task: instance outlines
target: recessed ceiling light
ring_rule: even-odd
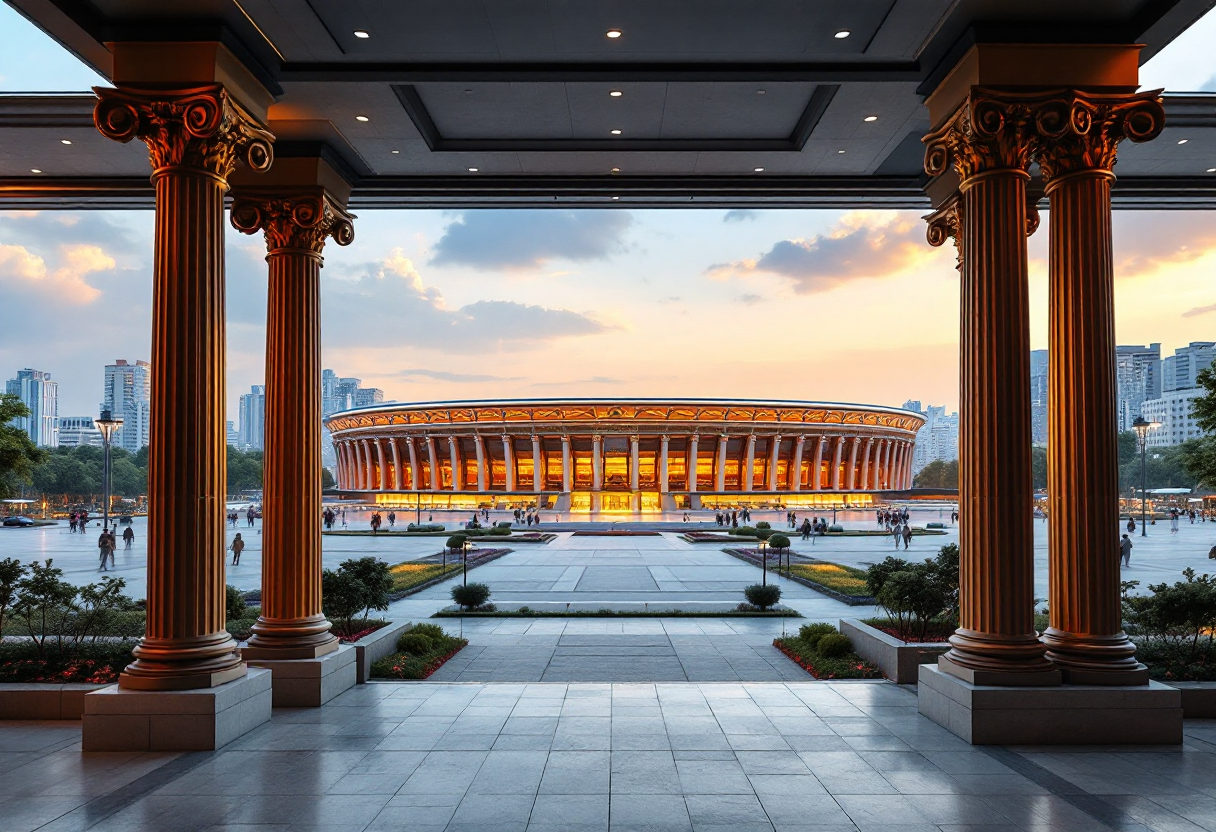
[[[753,172],[762,172],[766,169],[763,167],[755,167]]]
[[[61,144],[67,145],[71,145],[73,141],[65,139],[61,139]]]
[[[470,172],[478,172],[479,169],[476,167],[469,167],[468,170]]]
[[[623,94],[623,92],[619,90],[613,90],[608,94],[612,97],[621,97]]]
[[[612,196],[612,200],[619,200],[620,197],[618,196]]]
[[[1186,139],[1182,139],[1177,142],[1177,144],[1181,145],[1186,143],[1190,140]]]
[[[357,121],[362,122],[368,122],[369,118],[366,116],[360,115],[358,115],[355,117]]]
[[[847,151],[843,150],[838,150],[837,153],[839,154],[843,154]]]
[[[1216,172],[1216,168],[1210,168],[1205,172],[1212,173]]]
[[[31,173],[38,174],[42,173],[43,172],[39,169],[31,169]]]
[[[605,36],[611,39],[616,39],[621,37],[623,33],[620,29],[608,29]]]
[[[353,34],[354,34],[356,38],[363,39],[368,39],[370,36],[368,32],[363,30],[355,30]]]
[[[612,135],[621,135],[622,131],[621,129],[613,129],[610,131]]]
[[[620,172],[620,171],[619,167],[613,167],[610,172],[616,173]]]
[[[766,90],[762,89],[759,89],[755,92],[759,95],[763,95],[766,94]]]
[[[851,30],[840,30],[835,33],[834,37],[837,39],[843,39],[848,38],[851,34]]]
[[[400,151],[398,150],[392,150],[391,153],[395,155],[400,154]]]
[[[872,122],[876,121],[878,117],[873,115],[864,118],[863,121],[868,122]]]

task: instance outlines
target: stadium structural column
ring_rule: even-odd
[[[593,435],[592,440],[592,471],[593,477],[592,486],[592,490],[598,492],[602,490],[603,486],[603,468],[602,437],[599,435]]]
[[[511,435],[504,434],[501,438],[503,443],[505,476],[504,486],[506,491],[511,492],[516,491],[516,471],[514,453]]]
[[[866,490],[870,490],[870,459],[873,443],[873,437],[866,437],[861,454],[862,459],[861,464],[860,477],[861,487]]]
[[[823,454],[825,448],[826,438],[822,435],[818,435],[816,439],[812,468],[810,472],[810,480],[811,490],[816,491],[822,490],[822,476]]]
[[[884,490],[890,490],[892,479],[892,465],[894,457],[895,445],[893,440],[888,439],[885,443],[882,462],[880,466],[880,483],[879,487]]]
[[[767,482],[767,490],[771,492],[777,491],[778,485],[778,470],[779,454],[782,437],[778,434],[771,437],[772,446],[770,450],[770,455]]]
[[[833,450],[830,477],[830,486],[832,491],[837,492],[841,491],[841,465],[843,450],[844,437],[840,436],[833,437]]]
[[[571,459],[571,441],[568,435],[563,434],[561,437],[562,451],[562,491],[567,494],[571,492],[573,483]]]
[[[541,440],[539,436],[533,434],[531,438],[533,473],[533,491],[539,493],[545,490],[544,461],[542,457],[541,444]]]
[[[378,490],[382,492],[388,490],[386,471],[387,467],[386,462],[386,457],[383,446],[381,437],[377,437],[373,440],[375,445],[378,470]]]
[[[640,438],[638,434],[634,434],[629,436],[630,448],[630,486],[631,492],[636,493],[639,489],[639,444]]]
[[[413,437],[406,438],[410,469],[411,481],[411,489],[417,491],[422,490],[422,485],[420,479],[420,468],[416,444]]]
[[[247,668],[225,626],[225,501],[226,493],[224,195],[239,160],[258,172],[271,167],[273,137],[243,99],[239,104],[223,83],[197,83],[187,67],[180,85],[162,75],[179,67],[151,66],[124,58],[142,45],[111,44],[115,59],[113,76],[119,89],[98,87],[93,123],[105,137],[124,143],[136,138],[147,144],[155,196],[151,390],[148,495],[150,500],[146,632],[133,651],[136,660],[124,669],[118,682],[121,688],[152,691],[209,688],[244,677]],[[156,70],[160,77],[142,78],[139,73]]]
[[[427,435],[425,438],[425,443],[429,465],[429,488],[433,491],[439,491],[441,487],[441,479],[439,470],[437,449],[434,435]]]
[[[264,233],[269,271],[267,315],[263,542],[261,596],[261,611],[242,654],[245,659],[283,660],[316,658],[338,649],[339,643],[323,613],[321,591],[322,563],[320,515],[322,506],[318,472],[321,466],[321,371],[320,280],[324,247],[328,238],[345,247],[354,240],[353,217],[343,208],[350,191],[322,160],[308,158],[284,160],[256,187],[237,186],[229,215],[232,226],[244,234]],[[383,446],[379,437],[375,440],[380,466],[380,491],[389,490]],[[325,186],[328,178],[336,180],[339,192]]]
[[[894,457],[892,466],[891,489],[896,490],[901,489],[904,446],[903,442],[897,440],[895,444]]]
[[[477,474],[477,490],[484,493],[487,489],[485,457],[485,452],[483,440],[480,435],[475,435],[474,440]]]
[[[394,489],[398,491],[404,490],[404,474],[401,463],[398,443],[396,437],[389,437],[389,445],[391,453],[394,476]]]
[[[1049,525],[1049,626],[1042,634],[1048,657],[1063,674],[1064,681],[1076,684],[1147,685],[1148,669],[1135,659],[1135,647],[1122,629],[1120,589],[1118,448],[1115,430],[1117,399],[1111,197],[1118,143],[1126,138],[1139,143],[1157,137],[1165,124],[1165,114],[1157,92],[1107,95],[1067,89],[1038,102],[1040,142],[1036,153],[1049,201],[1049,441],[1047,446]]]
[[[450,435],[447,437],[449,446],[449,457],[452,475],[452,491],[462,491],[464,486],[462,474],[462,469],[460,464],[458,443],[456,435]]]
[[[725,491],[725,473],[727,457],[728,443],[728,436],[725,434],[719,434],[716,455],[715,478],[715,491],[721,493]]]
[[[686,475],[686,490],[691,494],[696,493],[697,489],[697,470],[699,447],[699,435],[693,434],[690,439],[687,452]]]
[[[349,468],[347,473],[348,479],[348,487],[354,490],[360,490],[360,463],[356,443],[352,441],[346,441],[345,445],[349,463]]]
[[[746,445],[746,454],[742,473],[741,474],[741,491],[749,492],[753,490],[754,478],[755,446],[757,439],[756,435],[752,434],[747,436]]]
[[[361,446],[364,462],[364,490],[374,490],[375,486],[374,464],[373,457],[370,451],[369,441],[366,438],[361,441]]]
[[[659,492],[665,494],[669,492],[668,469],[669,464],[668,459],[670,440],[669,436],[665,434],[660,437],[659,478]]]
[[[848,490],[852,491],[857,489],[858,482],[857,473],[857,465],[861,442],[860,437],[851,437],[850,444],[850,459],[848,467],[848,475],[847,486]]]
[[[929,242],[937,245],[954,236],[962,257],[960,365],[960,582],[960,626],[950,638],[951,649],[939,659],[939,669],[976,685],[1057,685],[1061,675],[1044,656],[1045,649],[1034,628],[1034,607],[1029,349],[1029,314],[1026,237],[1035,225],[1028,211],[1026,190],[1035,138],[1034,117],[1020,95],[970,86],[947,112],[930,101],[930,111],[940,126],[925,137],[925,169],[932,177],[947,173],[952,163],[960,183],[956,194],[929,218]]]
[[[338,483],[338,488],[341,489],[348,487],[347,462],[344,442],[335,442],[335,452],[337,460],[337,467],[336,476]]]
[[[796,492],[801,491],[801,473],[805,441],[805,435],[798,435],[795,440],[793,455],[788,479],[789,483],[789,490]]]

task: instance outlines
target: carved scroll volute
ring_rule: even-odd
[[[956,268],[962,273],[964,258],[964,243],[962,229],[963,214],[960,200],[955,196],[938,210],[924,218],[928,225],[926,234],[929,244],[935,247],[940,247],[949,239],[954,239],[957,254],[957,261]]]
[[[1075,90],[1066,90],[1036,103],[1034,109],[1035,125],[1038,136],[1035,159],[1039,164],[1044,182],[1048,184],[1062,176],[1083,171],[1096,171],[1110,173],[1116,164],[1118,143],[1126,139],[1139,143],[1155,139],[1164,128],[1165,116],[1159,90],[1131,95],[1107,96],[1091,95]]]
[[[940,176],[953,164],[963,183],[979,173],[999,169],[1028,171],[1034,147],[1034,133],[1030,107],[1023,97],[1003,94],[975,87],[966,101],[941,127],[924,137],[926,148],[924,167],[929,176]]]
[[[349,245],[354,240],[353,215],[347,212],[322,190],[316,190],[290,195],[236,194],[230,214],[230,221],[234,228],[245,234],[253,234],[260,230],[265,232],[267,248],[270,253],[287,250],[301,250],[320,255],[328,237],[341,246]]]
[[[269,169],[273,160],[273,135],[233,99],[219,83],[190,88],[170,90],[94,87],[99,99],[94,109],[94,122],[98,130],[108,138],[125,143],[137,137],[147,145],[154,178],[167,169],[184,167],[205,171],[225,181],[240,160],[259,173]]]

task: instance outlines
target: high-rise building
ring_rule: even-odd
[[[1147,447],[1162,447],[1175,446],[1206,435],[1196,424],[1192,414],[1192,401],[1206,393],[1201,387],[1164,392],[1159,398],[1147,400],[1143,403],[1143,415],[1146,420],[1158,423],[1159,427],[1152,429],[1147,436]]]
[[[150,426],[150,396],[151,392],[150,363],[138,359],[134,364],[119,358],[114,364],[106,366],[103,399],[100,410],[109,410],[114,416],[123,418],[123,423],[112,439],[113,444],[134,454],[149,444]]]
[[[1120,345],[1116,347],[1117,403],[1117,431],[1129,431],[1136,417],[1141,415],[1145,401],[1158,398],[1162,392],[1160,343],[1153,343],[1147,346]]]
[[[383,390],[376,388],[361,388],[361,379],[352,377],[339,377],[332,369],[324,369],[322,373],[322,418],[356,407],[367,406],[381,403],[385,400]],[[322,426],[322,465],[333,469],[337,463],[329,431]]]
[[[243,450],[262,450],[264,446],[265,400],[265,385],[252,385],[250,393],[241,395],[239,401],[239,424],[237,445]]]
[[[239,434],[234,426],[234,422],[229,419],[226,423],[226,443],[231,446],[236,446],[239,441]]]
[[[59,447],[74,447],[87,446],[102,447],[104,443],[100,430],[96,428],[93,417],[87,416],[68,416],[59,418]]]
[[[384,402],[384,391],[378,388],[360,388],[355,391],[354,400],[354,407],[370,406]]]
[[[922,411],[920,401],[910,400],[903,405],[904,409],[913,410],[924,416],[926,421],[917,434],[915,448],[913,454],[913,474],[916,474],[930,463],[937,460],[950,461],[958,459],[958,442],[959,424],[957,411],[947,415],[945,406],[929,406]]]
[[[6,384],[6,393],[15,395],[29,408],[30,416],[13,418],[12,424],[26,432],[34,444],[40,447],[58,447],[57,383],[51,380],[50,373],[27,368],[18,371],[16,378],[8,380]]]
[[[1216,355],[1216,342],[1191,342],[1189,346],[1176,349],[1174,355],[1166,358],[1162,361],[1161,386],[1162,392],[1185,390],[1197,387],[1197,376],[1199,372],[1211,366]]]
[[[1031,350],[1030,355],[1030,390],[1032,443],[1046,444],[1048,436],[1048,362],[1049,352],[1045,350]]]

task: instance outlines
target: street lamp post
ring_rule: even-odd
[[[463,585],[467,587],[467,559],[469,551],[471,547],[470,541],[466,538],[462,544],[463,568]]]
[[[758,545],[762,558],[762,584],[767,586],[767,559],[768,541],[763,539],[759,541]]]
[[[1146,455],[1147,439],[1149,431],[1160,426],[1160,423],[1145,420],[1142,415],[1136,417],[1132,425],[1136,434],[1141,458],[1142,491],[1141,522],[1141,531],[1142,537],[1146,537]]]
[[[123,425],[123,417],[114,417],[110,410],[102,410],[99,418],[95,420],[95,425],[102,434],[104,450],[103,475],[103,493],[104,497],[103,512],[103,531],[108,531],[108,523],[110,507],[111,475],[111,456],[110,452],[112,435]]]

